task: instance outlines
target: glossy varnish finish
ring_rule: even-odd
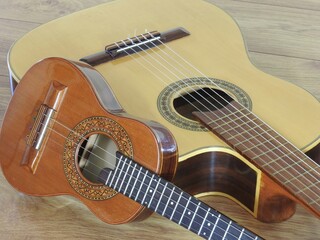
[[[239,28],[229,16],[218,8],[201,1],[176,2],[171,1],[153,2],[140,0],[134,3],[135,11],[131,11],[132,6],[127,1],[118,1],[112,4],[102,5],[55,21],[34,30],[15,43],[10,52],[8,62],[11,71],[17,79],[26,68],[38,59],[54,55],[75,59],[100,51],[107,44],[101,45],[101,39],[108,39],[108,44],[123,39],[123,32],[126,28],[149,25],[148,29],[155,29],[163,31],[176,27],[183,27],[190,32],[189,36],[173,41],[166,46],[149,50],[148,53],[139,53],[110,62],[96,66],[114,90],[119,101],[127,111],[132,114],[146,119],[150,118],[169,128],[176,138],[179,148],[180,157],[184,159],[194,157],[199,149],[203,152],[210,152],[211,146],[230,149],[226,143],[206,132],[188,131],[169,122],[160,113],[157,104],[158,97],[164,88],[168,85],[189,77],[200,77],[200,73],[184,63],[169,49],[173,49],[193,64],[200,67],[201,72],[207,76],[224,80],[230,86],[236,86],[247,94],[252,102],[253,112],[285,136],[299,148],[305,151],[310,149],[319,143],[319,127],[317,123],[320,114],[317,101],[309,94],[301,89],[259,71],[248,60],[246,51]],[[279,206],[268,209],[273,217],[268,219],[263,211],[259,213],[258,209],[267,209],[260,204],[266,204],[270,199],[259,195],[260,185],[257,185],[255,196],[250,200],[255,202],[255,211],[251,213],[262,221],[277,222],[287,219],[295,212],[293,207],[290,211],[279,202]],[[122,26],[120,16],[116,12],[125,12],[128,19],[126,26]],[[86,15],[94,16],[96,22],[101,22],[100,26],[86,21]],[[30,53],[31,46],[36,42],[39,49],[36,53]],[[101,31],[101,25],[108,26],[113,31]],[[77,38],[66,38],[64,33],[68,28],[69,36],[77,35]],[[275,188],[262,182],[270,192]],[[163,9],[156,14],[152,11],[154,8]],[[29,55],[28,61],[22,59],[21,55]],[[166,54],[171,55],[180,65],[170,59]],[[158,13],[166,13],[166,20]],[[282,89],[289,89],[284,95]],[[148,21],[142,21],[137,15]],[[283,107],[289,103],[292,107]],[[249,165],[248,159],[240,159],[245,161]],[[308,128],[300,128],[308,124]],[[178,4],[179,11],[175,10]],[[255,180],[260,183],[260,178]],[[179,94],[183,92],[179,88]],[[214,188],[209,192],[215,192]],[[111,21],[116,24],[110,25]],[[47,47],[50,42],[51,48]],[[81,45],[81,48],[74,47]],[[62,42],[66,44],[56,44]]]
[[[2,170],[8,181],[18,190],[31,195],[44,196],[67,194],[78,198],[85,204],[102,220],[112,224],[117,224],[131,221],[144,215],[142,206],[128,199],[122,195],[113,193],[109,188],[89,182],[82,176],[76,163],[79,147],[72,137],[71,142],[66,140],[72,134],[76,136],[81,135],[80,139],[94,133],[103,134],[112,139],[120,150],[125,150],[125,154],[129,154],[147,168],[162,175],[166,178],[172,179],[176,166],[176,147],[173,139],[169,132],[159,125],[135,120],[126,115],[121,108],[114,109],[110,112],[103,108],[101,103],[95,96],[90,80],[90,73],[96,71],[83,64],[76,65],[64,60],[53,58],[43,61],[32,68],[26,75],[17,89],[15,94],[11,101],[2,126],[0,137],[1,144],[0,149]],[[30,131],[30,127],[34,122],[33,118],[41,104],[45,103],[53,82],[57,85],[57,82],[66,88],[66,92],[63,97],[47,132],[45,141],[38,152],[41,155],[36,169],[27,164],[34,160],[34,154],[29,154],[23,159],[28,147],[27,141]],[[106,96],[110,101],[110,105],[117,106],[113,96]],[[82,121],[86,121],[80,129],[73,128]],[[97,118],[106,119],[106,123],[95,121]],[[69,178],[70,172],[74,171],[76,176]],[[72,145],[71,153],[67,153]],[[84,72],[89,73],[87,78]],[[128,136],[125,140],[123,136]]]
[[[319,20],[319,5],[317,1],[271,1],[227,1],[213,0],[212,2],[228,12],[234,17],[243,32],[243,36],[247,41],[248,53],[254,64],[267,72],[292,82],[305,88],[315,96],[319,97],[319,86],[317,80],[320,73],[317,66],[319,37],[317,28],[313,27]],[[104,238],[108,231],[108,236],[119,239],[126,239],[129,233],[133,239],[149,239],[155,235],[163,239],[186,239],[191,236],[185,231],[181,231],[173,224],[155,215],[142,223],[119,226],[115,228],[101,223],[76,201],[67,197],[45,198],[34,198],[17,194],[4,179],[1,188],[2,209],[1,222],[3,227],[1,235],[13,239],[20,239],[25,236],[25,229],[29,229],[27,236],[43,238],[59,237],[64,239],[79,237],[98,239]],[[1,13],[4,18],[0,20],[2,26],[1,31],[4,37],[1,43],[1,67],[6,65],[5,55],[12,42],[28,31],[42,23],[67,13],[106,1],[62,1],[57,5],[53,5],[53,2],[47,2],[40,5],[36,1],[27,3],[17,0],[2,3]],[[257,221],[231,201],[225,198],[207,196],[203,198],[213,206],[217,206],[221,210],[236,218],[239,222],[251,225],[269,239],[290,239],[297,238],[304,239],[313,238],[317,235],[318,223],[313,216],[298,206],[297,213],[289,220],[280,224],[265,224]],[[0,83],[1,99],[1,120],[9,98],[9,86],[7,82],[8,74],[7,69],[3,67],[1,71]],[[159,225],[171,229],[167,234],[159,236]],[[15,227],[11,223],[11,218],[15,219]],[[269,181],[264,181],[266,185],[270,185]],[[191,186],[195,180],[191,180]],[[280,202],[275,199],[275,203]]]

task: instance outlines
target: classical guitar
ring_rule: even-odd
[[[156,1],[143,0],[121,1],[105,4],[58,19],[35,29],[17,41],[13,46],[8,57],[8,64],[13,78],[18,81],[31,65],[47,56],[58,56],[90,63],[105,77],[123,107],[132,115],[154,120],[167,127],[177,140],[180,156],[174,183],[189,193],[201,195],[217,194],[231,198],[260,220],[267,222],[279,222],[293,215],[297,201],[319,217],[319,150],[320,114],[319,101],[302,89],[264,73],[255,68],[250,62],[238,27],[230,16],[211,4],[196,0]],[[315,162],[306,156],[306,151]]]
[[[256,235],[240,226],[228,218],[180,189],[168,181],[156,175],[153,171],[171,180],[176,169],[177,149],[173,137],[164,127],[154,122],[144,122],[132,118],[122,110],[102,76],[94,69],[82,63],[74,63],[58,58],[51,58],[42,61],[31,68],[20,83],[9,105],[0,133],[0,145],[1,167],[8,181],[18,190],[31,195],[43,196],[67,194],[77,197],[104,221],[114,224],[128,222],[148,215],[147,208],[152,210],[206,239],[262,239]],[[124,155],[132,156],[137,162]]]

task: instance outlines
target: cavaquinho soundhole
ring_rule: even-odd
[[[110,169],[114,169],[116,162],[116,158],[115,154],[118,148],[114,141],[108,136],[104,134],[92,134],[83,140],[83,142],[78,146],[77,155],[76,154],[77,160],[78,168],[83,177],[90,182],[98,184],[102,184],[99,178],[102,169],[106,168]]]
[[[128,156],[133,157],[133,149],[131,141],[123,127],[111,119],[103,117],[91,117],[80,122],[69,134],[66,141],[63,157],[65,174],[72,188],[82,196],[92,200],[104,200],[113,197],[117,192],[99,182],[98,178],[100,171],[104,168],[112,168],[115,164],[115,154],[117,150],[121,151]]]
[[[160,94],[158,98],[158,107],[159,111],[166,120],[175,125],[181,128],[196,131],[207,131],[207,129],[200,124],[195,118],[192,112],[197,111],[213,111],[222,108],[230,102],[235,100],[239,102],[248,109],[252,109],[252,103],[250,98],[247,93],[237,86],[233,84],[223,80],[213,78],[196,77],[192,78],[184,79],[173,83],[167,86]]]

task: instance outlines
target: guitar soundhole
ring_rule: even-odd
[[[192,112],[197,111],[205,112],[208,111],[213,111],[222,108],[226,105],[233,100],[229,95],[224,92],[220,90],[204,87],[206,88],[201,88],[181,95],[173,100],[173,105],[175,110],[181,115],[191,120],[196,120]]]
[[[78,159],[78,167],[83,177],[87,180],[92,183],[97,183],[101,184],[98,178],[102,169],[106,168],[113,169],[116,163],[116,159],[115,154],[118,148],[114,141],[107,136],[103,134],[93,134],[86,138],[81,144],[78,150],[77,161]]]
[[[237,86],[229,82],[220,79],[199,77],[192,78],[184,79],[172,83],[162,90],[158,97],[157,103],[160,114],[170,123],[181,128],[193,131],[209,131],[203,125],[196,120],[192,113],[195,111],[213,111],[223,107],[233,100],[235,100],[239,102],[248,109],[252,109],[252,103],[249,95]]]

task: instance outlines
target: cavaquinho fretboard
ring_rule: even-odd
[[[182,190],[176,186],[139,165],[132,160],[117,152],[117,163],[114,170],[104,169],[100,175],[100,181],[119,192],[139,203],[193,232],[206,239],[261,239],[250,231],[242,227],[227,217]]]

